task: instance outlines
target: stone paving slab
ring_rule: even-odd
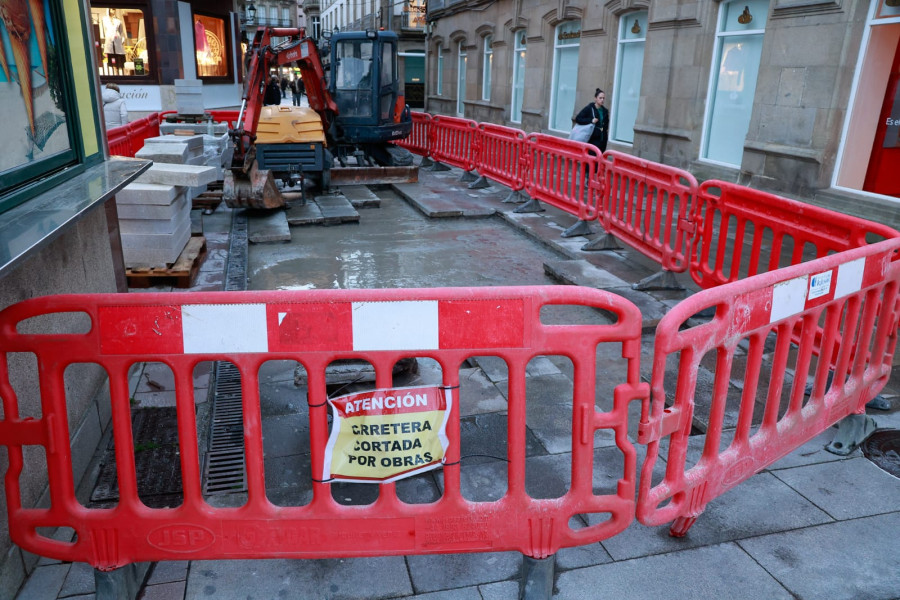
[[[352,205],[355,209],[370,208],[377,208],[381,206],[381,199],[365,185],[345,185],[340,187],[340,191]]]
[[[459,588],[509,579],[518,575],[522,556],[516,552],[490,552],[487,553],[408,556],[409,573],[415,590],[420,593]]]
[[[645,600],[651,598],[689,597],[694,598],[728,598],[734,600],[791,600],[791,594],[735,544],[723,544],[573,570],[562,573],[557,579],[554,600],[584,600],[588,598],[614,598],[618,600]]]
[[[363,558],[310,560],[247,560],[237,563],[233,561],[193,561],[187,582],[186,598],[215,598],[219,600],[246,600],[248,596],[261,599],[291,598],[314,597],[354,600],[374,600],[409,595],[413,592],[409,574],[403,557]]]
[[[315,196],[315,202],[321,211],[325,225],[334,225],[344,223],[352,223],[359,222],[360,216],[358,212],[347,198],[342,194],[330,194],[330,195]]]
[[[900,480],[880,469],[867,459],[860,457],[846,460],[815,464],[799,468],[774,471],[774,475],[796,490],[834,518],[840,520],[856,518],[900,510]],[[898,548],[900,548],[900,535],[898,535]]]
[[[287,217],[285,211],[281,210],[274,210],[263,213],[259,211],[253,211],[252,217],[248,219],[248,238],[251,243],[289,242],[291,239],[291,235]]]
[[[708,546],[774,532],[785,531],[833,521],[828,515],[798,493],[769,473],[762,473],[755,476],[710,502],[686,535],[680,539],[669,536],[669,526],[647,527],[636,521],[625,531],[601,543],[615,560],[623,560],[703,546]]]
[[[827,524],[795,531],[773,534],[740,541],[739,545],[763,568],[798,598],[808,600],[826,598],[830,600],[883,599],[897,599],[900,588],[900,524],[900,513],[886,514]]]
[[[287,221],[290,226],[299,226],[321,224],[325,221],[323,214],[317,203],[313,202],[308,202],[304,204],[292,203],[285,211]]]

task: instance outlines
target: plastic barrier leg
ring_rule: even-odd
[[[873,418],[863,414],[849,415],[839,422],[838,427],[838,431],[831,443],[824,448],[835,455],[845,456],[850,454],[876,430],[876,423]]]
[[[424,157],[423,157],[420,163],[420,168],[426,168],[434,166],[434,162],[430,157],[426,156]]]
[[[533,198],[525,204],[513,210],[514,213],[527,213],[544,212],[545,210],[538,199]]]
[[[550,600],[552,596],[555,567],[555,554],[543,559],[537,559],[523,555],[518,600]]]
[[[520,190],[514,190],[516,191],[511,191],[509,195],[501,202],[506,203],[516,203],[518,204],[527,202],[530,198]]]
[[[432,165],[429,170],[434,171],[432,172],[449,171],[450,167],[444,164],[437,161],[434,161]]]
[[[560,236],[566,238],[572,237],[589,235],[595,233],[588,221],[580,220],[564,231]]]
[[[877,410],[887,411],[891,409],[892,405],[890,401],[885,398],[881,395],[877,395],[871,400],[866,404],[866,408],[869,408]]]
[[[480,176],[474,181],[468,184],[467,189],[482,189],[490,187],[488,179],[482,175]]]
[[[622,247],[614,236],[608,233],[604,233],[604,234],[581,247],[582,251],[593,251],[616,250],[622,249]]]
[[[133,563],[111,571],[104,571],[94,570],[96,595],[96,600],[136,600],[140,592],[142,584],[149,570],[151,563]]]
[[[664,269],[653,275],[647,277],[632,285],[632,289],[637,290],[681,290],[685,289],[677,280],[673,272]]]
[[[460,176],[459,181],[462,182],[473,182],[477,180],[479,176],[475,172],[471,171],[466,171]]]
[[[691,516],[687,517],[683,516],[675,519],[670,527],[670,537],[684,537],[692,526],[696,521],[698,517],[696,516]]]

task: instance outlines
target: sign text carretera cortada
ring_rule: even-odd
[[[389,482],[439,467],[447,449],[446,425],[452,406],[452,389],[439,387],[409,387],[405,388],[382,389],[348,395],[328,400],[334,411],[333,425],[326,449],[324,464],[324,479],[364,482]]]

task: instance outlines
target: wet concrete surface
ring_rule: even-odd
[[[381,199],[381,208],[361,209],[359,224],[347,223],[335,226],[293,227],[291,242],[251,246],[248,263],[249,289],[262,290],[405,288],[459,286],[547,285],[556,283],[544,271],[544,261],[561,258],[558,254],[535,244],[529,238],[495,219],[429,219],[390,190],[380,190],[375,192]]]

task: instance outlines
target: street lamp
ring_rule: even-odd
[[[254,0],[249,0],[245,8],[246,12],[246,19],[245,21],[247,25],[252,25],[255,23],[255,19],[257,10],[253,1]]]

